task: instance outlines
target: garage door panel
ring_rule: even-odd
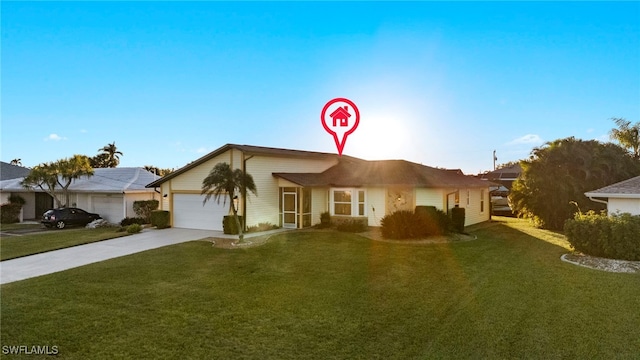
[[[123,206],[124,200],[122,196],[95,196],[91,198],[92,206],[91,212],[99,214],[101,217],[111,223],[119,223],[124,217],[124,210]]]
[[[212,198],[203,205],[204,196],[195,194],[173,194],[173,227],[209,230],[215,230],[222,231],[222,221],[224,216],[228,214],[229,202],[228,197],[220,198],[219,204]]]

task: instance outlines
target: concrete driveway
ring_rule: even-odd
[[[109,259],[123,256],[147,250],[184,242],[217,236],[220,232],[205,230],[172,228],[160,230],[147,229],[141,233],[129,236],[53,251],[0,262],[0,285],[65,270]]]

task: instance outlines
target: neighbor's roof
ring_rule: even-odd
[[[20,166],[14,165],[4,162],[0,162],[0,181],[25,177],[29,174],[31,170],[27,168]]]
[[[219,155],[231,149],[235,149],[243,152],[247,156],[263,155],[277,157],[317,159],[328,158],[338,158],[338,154],[287,149],[235,144],[226,144],[221,147],[209,153],[179,169],[147,185],[147,187],[158,187],[163,183],[198,166]],[[357,159],[345,155],[341,157],[346,158]]]
[[[322,186],[345,187],[403,185],[420,187],[437,188],[456,188],[473,187],[484,188],[489,187],[492,183],[465,175],[461,172],[435,168],[402,160],[385,160],[373,161],[342,159],[338,164],[321,173],[273,173],[273,175],[284,179],[302,186]]]
[[[481,179],[496,180],[515,180],[522,173],[522,169],[520,164],[513,164],[513,165],[494,170],[481,175]]]
[[[145,186],[159,177],[147,171],[143,168],[137,167],[123,167],[121,168],[98,168],[94,169],[94,175],[90,177],[82,177],[73,181],[69,188],[70,191],[79,192],[118,193],[128,192],[151,191]],[[0,190],[5,191],[26,191],[21,184],[24,177],[0,182]],[[41,190],[37,187],[32,190]]]
[[[640,176],[638,176],[633,178],[616,183],[602,188],[585,193],[586,196],[591,197],[621,198],[640,198]]]

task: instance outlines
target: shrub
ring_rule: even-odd
[[[126,228],[127,233],[132,234],[138,233],[142,231],[143,227],[139,224],[135,223],[130,225]]]
[[[359,219],[351,219],[340,222],[337,226],[337,230],[345,232],[352,232],[354,233],[366,231],[368,227],[367,218],[361,218],[363,219],[357,218]]]
[[[24,198],[17,194],[11,194],[8,199],[9,203],[14,204],[23,205],[27,202],[26,201]]]
[[[640,259],[640,216],[633,216],[627,213],[619,214],[608,216],[604,213],[598,214],[590,210],[588,213],[584,214],[577,213],[574,218],[566,221],[564,227],[565,234],[569,242],[575,250],[582,252],[589,255],[608,258],[639,261]]]
[[[404,210],[395,212],[389,215],[384,216],[381,220],[381,228],[383,237],[393,239],[400,239],[417,238],[435,235],[439,235],[447,233],[452,227],[450,218],[442,211],[430,206],[418,206],[414,212]]]
[[[141,225],[149,223],[145,218],[141,217],[134,217],[130,218],[128,217],[121,220],[120,225],[124,227],[128,226],[132,224],[139,224]]]
[[[9,204],[4,204],[0,206],[0,223],[6,224],[19,222],[20,213],[22,206],[21,204],[13,203],[7,203]]]
[[[451,211],[451,217],[452,223],[454,228],[456,232],[462,233],[464,232],[465,222],[465,208],[458,207],[454,207]]]
[[[247,228],[247,233],[266,231],[276,229],[280,228],[279,227],[268,222],[263,222],[265,223],[260,223],[257,225],[251,226]]]
[[[159,229],[169,228],[170,219],[170,215],[169,211],[159,210],[155,210],[151,212],[150,221],[151,219],[151,224]]]
[[[159,200],[140,200],[133,202],[133,209],[136,215],[145,219],[145,223],[149,223],[151,219],[151,212],[157,210],[159,206]]]
[[[331,226],[331,217],[329,212],[324,212],[320,214],[320,222],[319,227],[322,228],[327,228]]]
[[[232,215],[228,215],[223,217],[223,232],[224,234],[228,234],[235,235],[239,233],[235,217]],[[241,226],[243,223],[243,218],[242,216],[238,216]]]

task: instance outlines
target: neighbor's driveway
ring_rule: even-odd
[[[0,262],[0,284],[4,284],[61,271],[105,260],[165,246],[214,236],[218,233],[214,231],[187,229],[172,228],[163,230],[149,229],[139,234],[112,239],[24,257]]]

